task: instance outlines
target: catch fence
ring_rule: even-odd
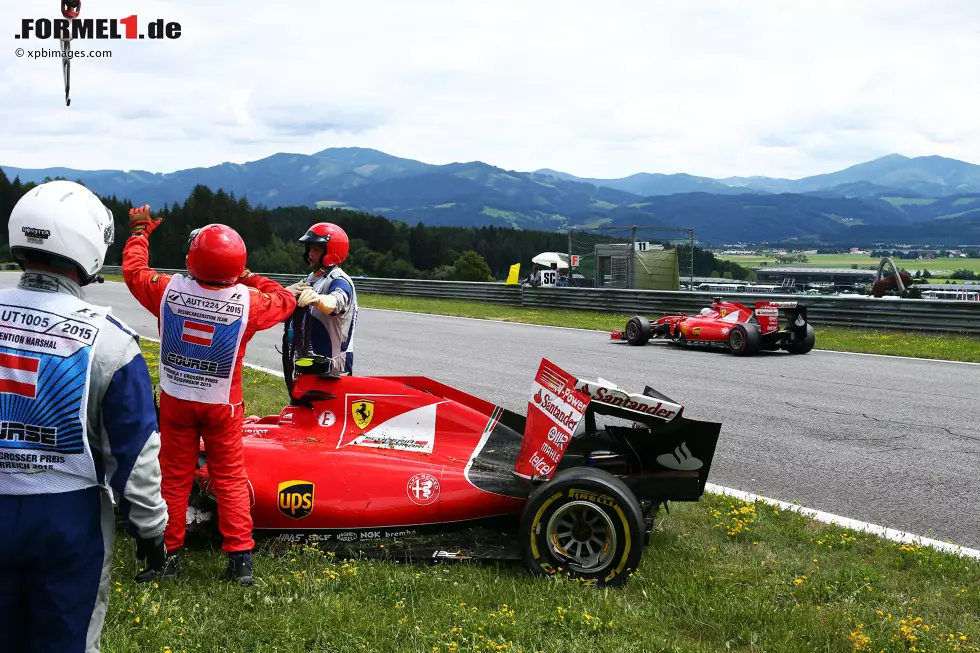
[[[642,225],[627,225],[571,229],[568,233],[568,251],[571,273],[571,286],[579,287],[660,290],[677,290],[681,288],[690,288],[695,276],[694,255],[694,230]]]

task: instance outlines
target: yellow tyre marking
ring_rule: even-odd
[[[562,497],[562,491],[554,494],[546,501],[542,505],[535,515],[530,528],[530,544],[533,558],[536,560],[540,557],[535,536],[535,529],[544,511],[556,500]]]
[[[614,507],[621,519],[624,527],[625,543],[624,554],[620,563],[614,573],[618,574],[621,572],[625,566],[631,549],[631,535],[628,521],[622,510],[617,503]]]

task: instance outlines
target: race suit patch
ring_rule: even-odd
[[[82,489],[97,483],[94,464],[88,448],[86,420],[92,353],[108,310],[91,306],[74,297],[28,291],[19,288],[3,291],[0,306],[0,494],[19,494]]]
[[[161,303],[161,328],[160,385],[166,393],[180,399],[210,404],[228,403],[236,361],[246,327],[249,308],[249,294],[245,286],[238,285],[216,290],[203,288],[194,281],[176,273],[168,285]]]

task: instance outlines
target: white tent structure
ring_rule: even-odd
[[[568,269],[569,265],[568,254],[556,252],[543,252],[532,258],[532,262],[547,267],[551,267],[552,263],[557,263],[558,269]]]

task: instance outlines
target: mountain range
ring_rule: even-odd
[[[493,225],[546,230],[628,224],[692,228],[702,243],[799,242],[809,244],[860,244],[876,241],[904,241],[943,244],[970,244],[980,242],[980,165],[937,156],[907,157],[895,153],[835,172],[797,179],[750,177],[709,178],[683,174],[640,173],[617,179],[581,178],[548,168],[527,172],[506,170],[480,161],[435,165],[398,157],[377,150],[353,147],[328,149],[312,154],[279,153],[256,161],[161,173],[133,170],[24,169],[0,165],[6,177],[24,182],[60,177],[80,181],[99,194],[157,206],[184,201],[198,184],[246,198],[254,205],[338,207],[356,209],[415,224],[467,226]]]

